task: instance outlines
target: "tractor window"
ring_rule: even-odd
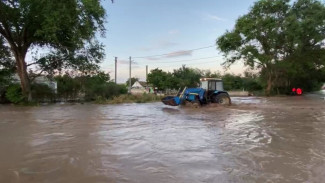
[[[211,81],[210,83],[209,81],[209,90],[216,90],[216,82],[215,81]]]
[[[223,91],[224,90],[223,86],[223,82],[221,81],[217,81],[216,84],[216,90]]]
[[[207,90],[208,88],[208,82],[207,81],[203,81],[202,80],[201,85],[200,87]]]

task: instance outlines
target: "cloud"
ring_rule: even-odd
[[[142,51],[148,51],[164,49],[172,47],[177,45],[179,44],[175,42],[171,40],[173,40],[175,35],[179,34],[179,30],[175,29],[174,29],[167,31],[168,35],[163,36],[150,41],[149,46],[143,47],[139,49]]]
[[[152,61],[160,60],[166,58],[172,58],[179,57],[188,56],[192,56],[193,50],[180,50],[182,51],[177,51],[168,53],[166,54],[154,56],[145,57],[145,59]]]
[[[191,56],[193,52],[192,50],[188,51],[179,51],[170,53],[165,56],[167,58],[181,57],[184,56]]]
[[[206,14],[206,17],[213,20],[220,21],[224,22],[227,21],[227,20],[218,16],[214,15],[212,15],[208,14],[207,16]]]
[[[168,34],[171,35],[179,34],[179,30],[175,30],[177,29],[168,31]]]
[[[162,58],[152,57],[148,57],[145,59],[153,61],[156,60],[160,60]]]
[[[164,49],[178,45],[178,43],[168,40],[164,39],[160,39],[162,40],[159,40],[151,44],[153,46],[140,48],[140,50],[145,51],[150,51],[158,49]]]

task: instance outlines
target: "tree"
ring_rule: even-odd
[[[56,76],[55,78],[57,82],[58,88],[58,92],[57,96],[61,98],[65,98],[67,100],[75,100],[83,96],[85,96],[82,98],[89,101],[99,99],[97,98],[106,99],[111,98],[118,95],[127,93],[126,85],[120,85],[113,83],[115,82],[110,82],[110,78],[109,74],[103,72],[99,72],[91,75],[85,75],[73,77],[67,74],[60,76]]]
[[[11,81],[11,77],[14,71],[14,63],[12,58],[10,54],[10,50],[7,47],[3,46],[4,40],[0,38],[0,98],[4,93],[6,88],[7,88]]]
[[[137,81],[139,81],[139,78],[136,78],[132,77],[131,80],[131,86]],[[129,80],[130,80],[129,78],[126,82],[127,87],[129,84]]]
[[[79,81],[67,74],[63,75],[60,75],[55,77],[55,79],[57,83],[57,95],[60,99],[64,98],[66,100],[75,100],[78,96],[81,91],[82,85],[81,81]]]
[[[156,68],[157,69],[151,70],[151,71],[148,75],[148,83],[150,83],[155,87],[156,87],[161,90],[166,89],[166,86],[169,85],[167,80],[168,76],[170,76],[171,75],[166,72],[160,69]]]
[[[222,76],[223,75],[219,72],[213,72],[213,73],[209,70],[205,70],[201,71],[201,73],[202,77],[209,78],[221,78]]]
[[[224,85],[224,89],[227,90],[240,90],[244,88],[243,83],[243,79],[239,76],[241,75],[237,75],[229,74],[230,73],[226,74],[222,77]]]
[[[40,73],[47,71],[52,71],[55,69],[66,68],[91,69],[103,58],[102,47],[98,42],[94,41],[95,35],[98,31],[103,34],[105,30],[103,25],[105,16],[105,11],[98,0],[67,0],[63,1],[51,0],[42,1],[28,0],[2,0],[0,3],[0,40],[6,40],[0,45],[10,49],[15,61],[16,69],[21,81],[21,87],[24,95],[30,100],[32,99],[31,92],[30,78],[28,74],[27,70],[30,65],[26,63],[25,58],[31,47],[47,48],[52,50],[50,54],[32,63],[40,67]]]
[[[249,13],[239,18],[236,23],[235,27],[232,31],[228,31],[216,40],[220,50],[225,53],[227,60],[225,63],[230,65],[239,60],[243,60],[245,64],[251,67],[260,69],[262,76],[266,82],[266,93],[268,96],[276,85],[288,85],[292,79],[298,75],[307,74],[316,68],[320,68],[324,67],[324,51],[325,29],[324,23],[325,19],[325,8],[323,4],[316,0],[298,0],[292,4],[287,0],[260,0],[254,4]],[[308,71],[303,69],[308,65]]]
[[[181,68],[174,70],[173,74],[174,78],[178,81],[178,87],[184,88],[185,87],[196,87],[199,85],[201,76],[201,72],[200,70],[196,70],[185,66],[184,64]]]

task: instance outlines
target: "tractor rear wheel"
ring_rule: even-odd
[[[222,105],[229,105],[231,104],[231,100],[228,94],[224,93],[221,93],[217,95],[214,97],[214,102]]]

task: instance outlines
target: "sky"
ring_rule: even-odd
[[[171,72],[185,64],[186,66],[206,70],[226,72],[221,64],[224,62],[223,54],[217,48],[215,44],[216,39],[228,30],[232,30],[237,19],[248,12],[255,0],[114,0],[113,5],[110,0],[104,0],[103,5],[107,12],[106,32],[105,37],[98,37],[99,41],[105,45],[105,59],[101,65],[103,71],[109,72],[112,79],[114,79],[114,57],[118,57],[117,72],[117,83],[123,83],[129,78],[129,58],[131,55],[132,61],[132,77],[136,77],[143,81],[145,80],[146,66],[148,64],[149,71],[156,68]],[[238,74],[242,73],[245,69],[242,63],[238,63],[228,69],[227,72]],[[152,56],[154,55],[163,55],[161,56]]]

